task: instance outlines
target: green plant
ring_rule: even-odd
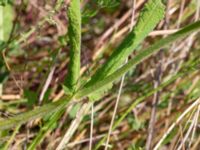
[[[164,17],[165,13],[165,6],[161,0],[149,0],[144,6],[139,16],[139,18],[134,28],[117,47],[104,64],[98,68],[92,76],[88,77],[86,82],[81,82],[84,77],[80,75],[81,61],[81,34],[82,30],[81,21],[81,4],[79,0],[71,0],[71,1],[67,10],[67,14],[69,23],[68,28],[67,39],[64,43],[68,42],[70,49],[68,71],[65,82],[62,87],[66,95],[56,102],[52,102],[36,108],[33,110],[25,112],[15,116],[0,120],[0,130],[6,130],[17,126],[10,140],[4,147],[8,148],[21,125],[29,121],[39,118],[47,117],[47,119],[42,127],[40,127],[38,134],[30,144],[28,150],[36,149],[36,148],[43,140],[48,133],[55,129],[55,125],[64,113],[66,108],[78,103],[82,104],[86,102],[97,102],[108,92],[116,81],[126,73],[149,58],[154,55],[159,51],[176,41],[182,39],[191,34],[199,30],[200,30],[200,21],[197,21],[186,26],[180,29],[176,32],[164,38],[157,40],[147,48],[136,51],[138,52],[125,64],[122,63],[135,51],[148,35],[158,24]],[[156,88],[148,88],[147,92],[145,91],[143,96],[138,96],[127,108],[117,120],[113,126],[113,130],[117,128],[118,126],[137,105],[144,101],[155,93],[168,86],[179,78],[187,76],[198,70],[200,60],[192,59],[189,64],[185,64],[181,67],[180,71],[168,78]],[[36,93],[27,91],[25,91],[25,96],[29,99],[26,101],[32,105],[36,103],[37,97]],[[95,2],[102,7],[106,7],[111,4],[113,8],[118,5],[118,1],[111,2],[111,1],[98,1]],[[25,36],[18,39],[17,44],[27,39],[35,30],[33,27]],[[97,144],[95,149],[98,149],[104,143],[106,136]],[[3,48],[0,50],[5,50],[5,48],[14,43],[13,42],[0,45]],[[59,3],[56,7],[57,11],[63,2],[64,1],[59,1]],[[43,25],[45,23],[41,21],[39,25]],[[1,27],[0,34],[3,32]],[[0,14],[2,9],[0,5]],[[2,36],[0,40],[4,40]],[[61,38],[66,38],[66,35]],[[6,4],[4,1],[2,4]],[[2,24],[0,19],[0,25]]]
[[[139,63],[143,60],[155,53],[157,51],[164,46],[171,43],[180,38],[182,38],[187,35],[199,29],[200,29],[200,21],[197,22],[192,24],[182,29],[176,33],[171,35],[166,38],[161,40],[150,47],[150,48],[143,50],[132,59],[125,65],[104,79],[98,82],[96,82],[87,87],[84,87],[77,92],[73,97],[75,96],[75,98],[80,99],[80,98],[88,95],[111,83],[117,79],[130,69]],[[9,128],[16,125],[16,122],[21,123],[25,122],[34,118],[43,116],[47,112],[53,112],[61,106],[65,105],[68,101],[66,99],[64,100],[60,101],[50,104],[48,104],[37,109],[33,111],[28,112],[7,120],[3,121],[0,122],[0,128],[3,129]]]

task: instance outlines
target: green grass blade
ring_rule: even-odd
[[[104,88],[107,85],[111,83],[120,77],[125,73],[130,70],[130,69],[146,59],[165,46],[170,44],[179,39],[184,37],[189,34],[200,29],[200,21],[198,21],[194,23],[187,26],[175,33],[165,38],[160,40],[148,48],[139,52],[137,55],[126,64],[124,66],[117,70],[113,73],[102,80],[92,84],[89,86],[84,87],[80,90],[78,92],[76,95],[76,98],[80,98],[88,95],[100,89],[100,88]]]
[[[7,142],[5,146],[3,146],[5,147],[1,149],[3,150],[8,150],[10,145],[12,144],[16,136],[16,135],[18,132],[21,126],[22,125],[18,125],[15,129],[10,138]]]
[[[35,150],[37,146],[38,145],[42,142],[46,134],[46,133],[51,131],[52,127],[61,116],[65,111],[65,109],[60,109],[60,110],[56,112],[52,115],[47,123],[42,127],[40,131],[35,138],[31,144],[28,148],[27,150]]]
[[[89,86],[100,80],[104,79],[107,76],[112,73],[122,65],[125,60],[137,47],[144,39],[155,27],[158,23],[164,16],[165,11],[165,7],[161,1],[162,0],[149,0],[145,5],[143,9],[140,14],[138,21],[135,27],[134,28],[122,42],[109,58],[107,62],[97,71],[91,79],[86,86]],[[96,93],[98,98],[99,93]],[[101,94],[103,92],[100,92],[100,96]],[[94,96],[95,98],[95,94],[93,94]]]
[[[0,121],[0,130],[3,130],[8,129],[15,126],[19,124],[22,124],[28,121],[35,119],[39,117],[42,117],[46,115],[47,114],[49,114],[57,111],[65,107],[69,101],[69,98],[68,100],[64,99],[53,103],[47,104],[41,107],[37,108],[34,110],[26,112],[10,118],[3,120]]]
[[[79,77],[80,77],[80,59],[81,41],[81,15],[80,4],[80,0],[71,0],[70,5],[68,9],[68,13],[69,23],[68,33],[70,46],[70,55],[69,72],[67,78],[67,83],[66,83],[69,88],[74,91]]]

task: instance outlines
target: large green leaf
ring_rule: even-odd
[[[130,69],[146,59],[159,50],[163,47],[170,44],[178,39],[182,38],[187,35],[191,33],[200,29],[200,21],[198,21],[194,23],[187,26],[175,33],[165,38],[160,40],[148,48],[139,52],[137,55],[126,64],[119,69],[114,72],[102,80],[89,85],[89,86],[84,87],[78,91],[77,95],[76,93],[76,98],[80,98],[86,96],[99,90],[100,89],[105,87],[120,77],[125,73],[130,70]]]
[[[158,23],[164,16],[164,13],[165,7],[161,1],[162,0],[149,0],[145,5],[143,9],[140,14],[139,19],[135,27],[134,28],[122,42],[109,58],[107,62],[97,71],[91,79],[86,85],[86,88],[94,83],[103,79],[107,76],[112,73],[122,65],[125,60],[137,47],[144,39],[155,27]],[[99,89],[97,93],[92,93],[89,97],[92,99],[97,99],[101,97],[104,92],[105,91],[109,89],[112,85],[108,86],[103,88],[104,89]]]

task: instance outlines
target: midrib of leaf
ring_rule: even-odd
[[[97,71],[91,79],[85,86],[89,86],[96,82],[101,80],[118,69],[123,63],[127,57],[131,54],[144,39],[155,27],[160,20],[164,17],[164,13],[165,7],[162,3],[161,0],[149,0],[145,5],[143,9],[140,14],[139,19],[135,27],[134,28],[127,36],[113,53],[109,58],[107,62]],[[99,92],[91,94],[90,98],[94,97],[94,99],[96,94],[98,99],[98,95],[101,95],[102,92],[106,91],[109,87],[108,87]]]
[[[71,0],[69,7],[67,12],[69,21],[68,33],[70,46],[70,57],[69,70],[67,78],[67,85],[70,90],[74,91],[77,83],[80,76],[80,60],[81,42],[81,15],[80,4],[80,0]]]
[[[139,52],[137,55],[126,64],[116,71],[102,80],[90,85],[90,86],[83,87],[82,89],[78,91],[75,97],[78,98],[80,98],[86,96],[111,83],[115,80],[122,76],[125,73],[130,70],[130,69],[146,59],[163,47],[169,44],[170,44],[176,40],[187,35],[189,35],[188,34],[200,29],[200,21],[198,21],[194,23],[189,25],[175,33],[165,38],[160,40],[148,48]]]

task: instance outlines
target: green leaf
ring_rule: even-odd
[[[160,40],[148,48],[141,51],[132,59],[126,64],[119,69],[114,72],[102,80],[89,85],[90,86],[86,86],[79,90],[76,95],[76,98],[80,98],[86,96],[87,96],[92,93],[95,92],[100,89],[105,87],[110,84],[132,68],[133,67],[134,67],[141,62],[148,58],[156,52],[165,46],[170,44],[177,40],[186,36],[187,35],[200,29],[200,21],[198,21],[194,23],[187,26],[175,33],[165,38]]]
[[[78,80],[80,76],[80,59],[81,41],[81,13],[80,4],[80,0],[71,0],[70,5],[68,9],[69,26],[68,31],[69,40],[70,46],[70,57],[69,70],[68,75],[66,80],[68,88],[74,91],[77,84]]]
[[[161,1],[162,0],[149,0],[145,5],[141,13],[140,14],[139,19],[135,27],[134,28],[122,42],[109,58],[107,62],[97,71],[91,79],[86,85],[86,87],[90,86],[96,82],[101,80],[115,71],[122,65],[125,60],[137,47],[144,39],[155,27],[158,23],[164,16],[164,12],[165,8]],[[99,98],[106,91],[111,87],[113,87],[111,83],[110,85],[101,89],[97,92],[90,95],[90,99],[95,100]]]
[[[19,124],[15,129],[10,138],[6,143],[3,149],[1,150],[8,150],[10,145],[12,144],[14,140],[17,133],[18,133],[21,126]]]

